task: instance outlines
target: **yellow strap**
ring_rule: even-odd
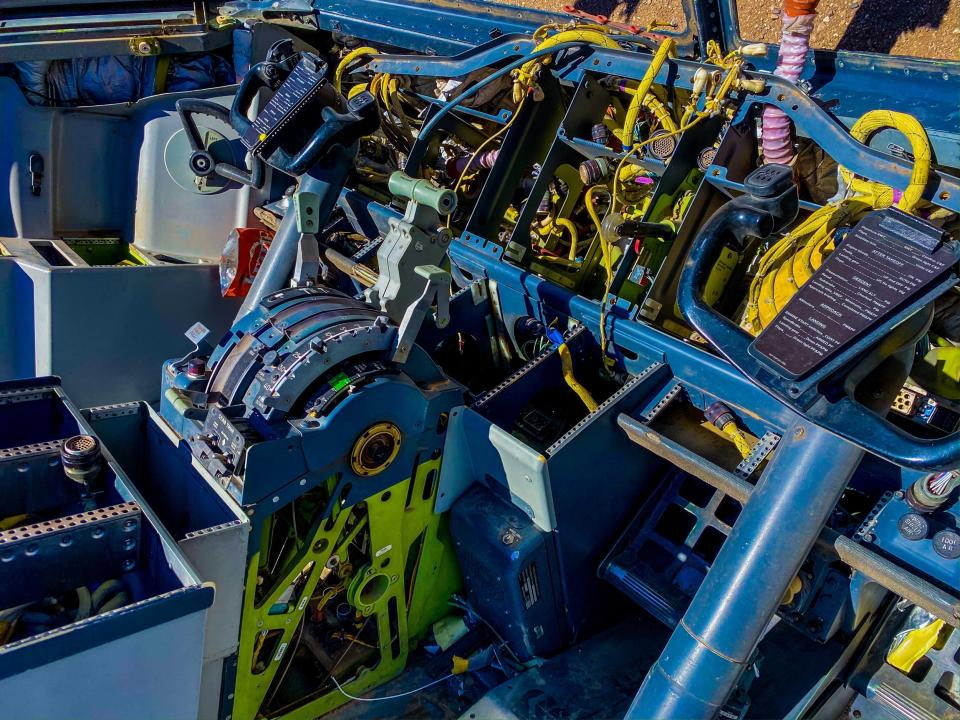
[[[888,663],[905,673],[909,673],[917,662],[936,644],[939,633],[945,624],[942,619],[937,619],[922,627],[909,631],[894,649],[890,651],[887,656]]]

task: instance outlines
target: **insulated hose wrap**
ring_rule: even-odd
[[[787,0],[783,17],[783,29],[775,74],[794,83],[799,80],[806,61],[810,37],[814,24],[816,1]],[[794,157],[791,138],[791,122],[785,113],[778,107],[766,105],[762,115],[762,148],[765,163],[790,164]],[[798,11],[804,14],[791,15]]]

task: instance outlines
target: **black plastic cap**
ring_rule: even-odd
[[[785,193],[794,185],[792,168],[786,165],[776,164],[768,164],[760,167],[750,173],[744,181],[744,188],[749,194],[759,198],[772,198],[777,197]]]
[[[901,516],[898,522],[898,528],[901,536],[910,541],[918,541],[926,538],[929,531],[929,525],[926,519],[918,513],[913,512],[909,512]]]
[[[960,535],[950,530],[941,530],[934,535],[932,542],[934,551],[943,558],[952,560],[960,557]]]

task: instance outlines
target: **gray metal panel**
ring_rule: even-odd
[[[31,376],[35,374],[35,366],[33,332],[33,294],[29,291],[30,280],[13,259],[0,257],[0,346],[6,350],[0,354],[0,378],[9,378]]]
[[[192,533],[178,543],[203,582],[213,582],[216,587],[216,597],[208,617],[204,655],[205,660],[221,659],[237,651],[246,566],[247,539],[250,531],[249,523],[244,519]]]
[[[205,611],[200,611],[132,634],[76,654],[67,656],[0,681],[0,691],[5,715],[20,720],[49,720],[53,718],[69,718],[76,720],[190,720],[196,719],[200,688],[200,661]]]
[[[17,285],[15,302],[25,307],[32,304],[34,311],[35,374],[61,376],[65,390],[82,407],[139,399],[154,402],[159,399],[159,372],[163,361],[191,349],[183,333],[198,320],[211,329],[215,336],[228,328],[239,303],[220,297],[218,268],[213,265],[177,265],[126,267],[49,268],[25,261],[16,261],[33,282]]]
[[[221,690],[224,668],[224,658],[212,660],[206,660],[202,666],[199,705],[197,716],[198,720],[217,720],[220,715]]]
[[[514,503],[524,511],[539,528],[545,531],[552,531],[556,525],[546,457],[495,425],[470,408],[458,408],[451,412],[438,489],[437,512],[444,512],[476,480],[491,479],[508,487]],[[482,472],[486,477],[477,477]]]
[[[134,129],[127,118],[78,110],[56,112],[51,119],[52,153],[44,158],[46,164],[43,193],[54,196],[52,223],[53,236],[102,231],[119,231],[122,219],[129,211],[130,192],[127,177],[127,162]],[[36,114],[36,108],[30,108],[32,116]]]
[[[205,630],[199,718],[218,718],[223,676],[223,658],[235,653],[238,645],[250,524],[246,515],[217,483],[210,481],[193,457],[187,465],[177,449],[180,440],[147,404],[139,402],[86,409],[84,413],[104,443],[136,480],[146,481],[142,474],[172,490],[179,483],[195,483],[209,487],[225,509],[224,516],[234,519],[209,527],[203,527],[178,538],[178,544],[199,579],[215,584],[216,592],[213,605],[208,613]],[[177,495],[181,502],[189,503],[188,496]],[[162,507],[157,509],[162,519],[164,512]]]
[[[245,187],[222,190],[218,193],[203,195],[183,188],[172,179],[165,164],[165,150],[173,135],[184,133],[173,104],[176,96],[167,95],[140,102],[143,106],[131,120],[143,130],[139,150],[130,154],[137,163],[135,209],[131,216],[132,228],[128,224],[125,236],[141,248],[155,253],[193,260],[217,260],[222,250],[230,229],[251,225],[252,207],[267,201],[266,192]],[[197,122],[231,140],[239,137],[229,126],[206,116],[197,117]],[[232,100],[232,94],[224,94],[221,88],[220,94],[208,98],[228,107]],[[186,172],[188,156],[185,152],[181,161]],[[242,151],[235,147],[238,163],[243,159]],[[207,96],[211,93],[189,93],[190,97]]]
[[[0,123],[8,140],[0,146],[0,175],[10,178],[6,198],[0,198],[0,236],[49,239],[74,234],[115,234],[146,249],[187,258],[217,259],[230,228],[249,224],[251,207],[265,200],[264,192],[237,188],[206,196],[183,190],[167,175],[162,154],[169,138],[181,128],[174,104],[180,96],[214,98],[228,105],[233,87],[153,96],[134,103],[77,108],[54,108],[29,105],[13,79],[0,77]],[[31,195],[28,159],[35,152],[44,158],[44,173],[40,196]],[[217,127],[229,138],[236,136],[228,127]]]

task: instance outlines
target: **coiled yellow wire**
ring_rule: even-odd
[[[834,249],[834,233],[839,228],[855,224],[870,211],[893,205],[894,190],[883,184],[854,176],[847,168],[839,167],[839,173],[849,195],[845,199],[830,203],[815,211],[796,227],[771,246],[762,256],[749,290],[747,302],[740,326],[753,335],[759,334],[783,309],[795,292],[806,283],[823,261]],[[898,130],[908,138],[915,158],[910,180],[897,205],[904,212],[914,212],[922,200],[923,190],[927,183],[932,155],[929,140],[921,124],[912,116],[894,111],[871,111],[862,116],[851,129],[851,135],[865,145],[880,130],[890,128]]]

